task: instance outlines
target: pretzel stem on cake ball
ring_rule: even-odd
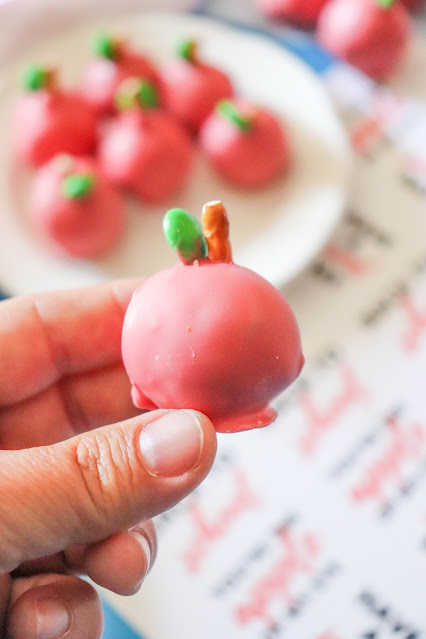
[[[212,201],[205,204],[203,208],[202,219],[202,224],[203,232],[207,242],[209,251],[209,259],[213,261],[220,261],[230,263],[232,262],[232,251],[229,239],[229,221],[225,207],[221,201]]]

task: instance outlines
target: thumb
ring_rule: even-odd
[[[206,476],[213,462],[216,450],[216,435],[212,424],[205,416],[193,410],[154,411],[120,423],[91,431],[52,446],[0,453],[0,575],[13,570],[24,561],[56,553],[74,545],[94,543],[167,510],[193,490]]]

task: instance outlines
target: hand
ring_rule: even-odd
[[[137,591],[155,556],[155,534],[150,518],[170,508],[195,488],[207,474],[215,457],[216,441],[214,428],[206,417],[193,411],[154,411],[139,416],[130,399],[130,384],[121,361],[121,331],[124,314],[133,291],[140,282],[122,281],[92,288],[8,300],[0,304],[0,527],[0,638],[17,639],[98,639],[102,632],[102,611],[98,597],[92,586],[74,575],[86,574],[96,583],[120,594],[131,594]]]

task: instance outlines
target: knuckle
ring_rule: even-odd
[[[75,455],[75,460],[82,483],[83,489],[88,499],[89,507],[95,511],[97,521],[102,514],[110,523],[114,515],[132,491],[133,483],[132,461],[133,456],[131,446],[122,433],[106,433],[98,434],[93,432],[89,438],[83,437],[77,444]]]

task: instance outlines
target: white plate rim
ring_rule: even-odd
[[[278,277],[273,275],[268,277],[276,285],[283,286],[293,279],[310,264],[324,246],[343,215],[350,181],[352,157],[345,129],[339,120],[325,88],[318,77],[305,63],[281,46],[262,34],[246,32],[244,28],[240,29],[234,25],[230,26],[212,17],[199,16],[185,13],[141,11],[136,15],[140,18],[142,12],[144,20],[160,18],[164,20],[186,20],[204,27],[208,24],[212,28],[235,33],[240,38],[247,39],[251,42],[260,42],[278,50],[281,56],[290,58],[294,67],[299,69],[300,73],[310,77],[311,81],[315,84],[318,94],[322,94],[324,101],[329,103],[330,113],[334,112],[334,142],[339,148],[339,158],[341,173],[341,182],[340,197],[324,222],[321,232],[312,241],[309,251],[300,255],[300,259],[294,261],[292,269],[288,269],[285,276]],[[0,279],[5,289],[14,294],[19,294],[26,291],[15,285],[7,275],[0,273]],[[90,281],[97,281],[98,273],[89,264],[88,272]],[[75,31],[75,27],[66,29],[67,34]],[[88,22],[85,28],[96,28]],[[99,277],[100,282],[109,278]],[[76,271],[81,268],[78,264]],[[122,18],[129,19],[129,15]],[[1,79],[1,65],[0,67],[0,81]]]

